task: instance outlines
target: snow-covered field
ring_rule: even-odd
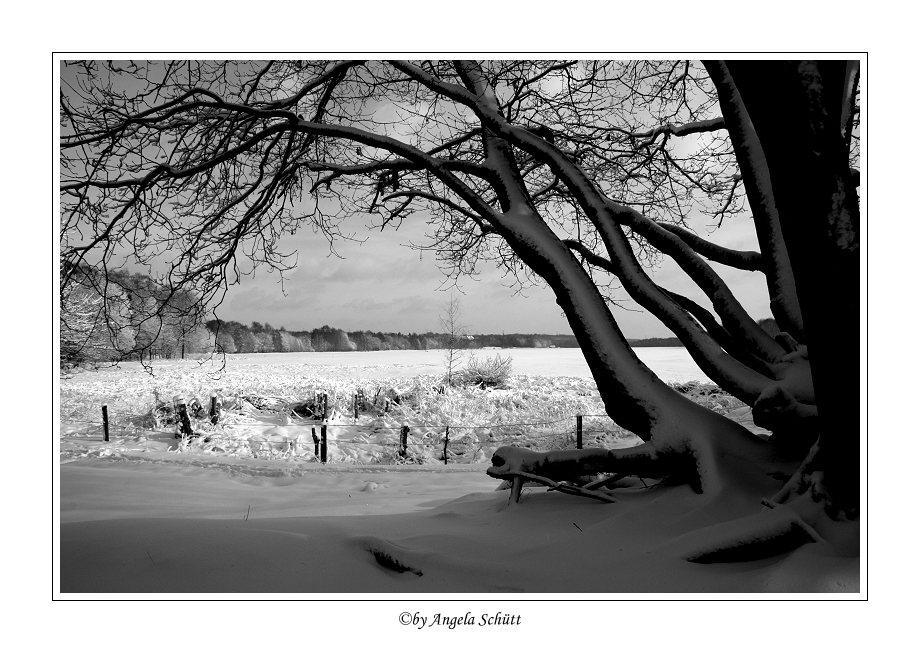
[[[444,350],[408,350],[404,351],[276,353],[268,354],[236,354],[226,357],[229,367],[242,367],[252,365],[302,365],[331,376],[357,376],[365,378],[388,377],[409,377],[421,374],[441,374],[444,368]],[[503,357],[511,356],[514,362],[514,373],[522,375],[592,377],[581,350],[576,348],[546,348],[542,349],[483,349],[470,352],[478,359],[499,355]],[[677,381],[709,381],[683,347],[635,348],[637,355],[663,379]],[[166,361],[164,365],[189,364],[188,361]]]
[[[478,353],[512,355],[516,375],[506,390],[437,392],[442,352],[232,355],[219,378],[215,365],[183,361],[156,363],[153,377],[135,364],[62,380],[60,446],[60,591],[66,596],[88,593],[359,593],[446,593],[479,596],[525,593],[577,593],[581,596],[642,592],[859,592],[859,559],[853,551],[810,545],[772,559],[732,564],[693,564],[674,554],[702,528],[743,513],[747,506],[719,507],[720,513],[687,487],[623,488],[612,505],[528,486],[520,504],[508,504],[509,493],[485,473],[493,449],[507,443],[542,449],[575,448],[575,414],[584,415],[584,446],[627,447],[637,440],[608,419],[579,350],[511,350]],[[222,421],[214,428],[203,414],[193,421],[197,437],[176,440],[171,416],[154,410],[180,396],[206,404],[212,392],[222,399]],[[683,349],[639,349],[641,358],[667,381],[706,380]],[[312,435],[320,423],[288,409],[322,391],[329,395],[328,465],[317,461]],[[699,399],[752,428],[749,410],[727,397]],[[102,442],[99,410],[106,403],[112,424],[110,442]],[[402,425],[408,425],[408,462],[397,454]],[[361,389],[369,402],[354,419],[352,396]],[[445,426],[450,425],[447,466],[443,463]]]

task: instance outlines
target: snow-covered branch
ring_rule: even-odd
[[[663,134],[680,137],[695,134],[718,131],[725,128],[725,124],[722,117],[715,118],[677,125],[669,123],[643,132],[635,132],[628,135],[634,139],[647,139],[639,145],[643,147],[651,145],[659,135]]]
[[[722,278],[689,245],[683,238],[683,233],[672,231],[650,220],[634,209],[607,200],[607,206],[616,220],[648,239],[651,244],[670,256],[708,296],[725,327],[733,337],[747,343],[755,353],[768,360],[777,358],[785,352],[746,312]]]
[[[733,250],[708,241],[694,233],[677,225],[657,222],[661,228],[678,236],[698,253],[715,262],[738,269],[752,271],[763,271],[762,256],[760,252],[752,251]]]

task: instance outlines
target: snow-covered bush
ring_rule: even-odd
[[[704,406],[711,410],[723,415],[732,410],[744,406],[743,402],[729,394],[719,386],[711,383],[701,383],[697,380],[681,383],[670,383],[671,387],[696,403]]]
[[[466,386],[474,386],[482,388],[506,388],[512,372],[512,357],[503,358],[501,355],[497,354],[493,357],[480,360],[471,356],[467,366],[455,374],[453,380],[455,384]]]

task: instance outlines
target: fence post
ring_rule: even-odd
[[[353,408],[354,418],[356,422],[359,417],[358,396],[356,392],[353,396]]]
[[[327,393],[323,392],[322,395],[322,416],[323,422],[327,420],[328,397]]]
[[[443,452],[444,464],[447,465],[448,463],[448,453],[449,431],[449,425],[446,425],[445,431],[444,448]]]
[[[326,412],[323,392],[315,392],[314,396],[313,415],[313,419],[326,419]]]
[[[404,424],[401,428],[400,445],[400,452],[402,456],[406,456],[407,450],[407,440],[409,429],[408,424]]]
[[[103,403],[102,408],[103,423],[104,435],[104,441],[107,442],[109,441],[109,425],[107,405]]]
[[[210,420],[213,425],[217,425],[220,417],[220,412],[221,406],[217,398],[216,394],[211,394],[210,414]]]
[[[576,449],[582,449],[583,439],[582,441],[583,427],[583,415],[576,415]]]
[[[320,453],[320,441],[317,435],[316,436],[316,431],[315,427],[311,427],[312,434],[312,438],[314,442],[314,455],[318,457]]]
[[[178,400],[177,414],[180,420],[180,429],[176,437],[179,438],[183,435],[191,436],[193,433],[187,410],[187,398],[181,396]]]
[[[327,461],[327,427],[325,423],[321,427],[320,459],[324,465]]]

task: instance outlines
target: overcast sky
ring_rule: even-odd
[[[398,231],[364,231],[360,217],[355,220],[356,237],[366,238],[365,243],[341,242],[335,247],[345,260],[331,257],[325,239],[306,230],[284,240],[287,250],[298,249],[298,268],[290,273],[283,292],[278,276],[261,270],[231,289],[217,314],[221,319],[249,323],[257,321],[292,330],[314,329],[326,324],[349,331],[364,330],[405,333],[439,331],[439,314],[451,291],[445,276],[438,268],[433,252],[422,254],[403,245],[424,241],[425,226],[421,219],[403,224]],[[471,333],[572,333],[550,290],[538,287],[516,294],[497,269],[484,263],[479,277],[460,280],[462,321]],[[738,271],[714,264],[754,319],[770,316],[769,303],[762,274]],[[614,313],[627,338],[671,336],[669,329],[632,302],[622,289],[617,294],[632,311],[614,308]],[[758,249],[750,218],[734,218],[710,235],[704,220],[695,226],[698,233],[722,245],[742,249]],[[668,289],[687,295],[708,307],[708,302],[677,266],[667,262],[652,274],[656,282]]]

